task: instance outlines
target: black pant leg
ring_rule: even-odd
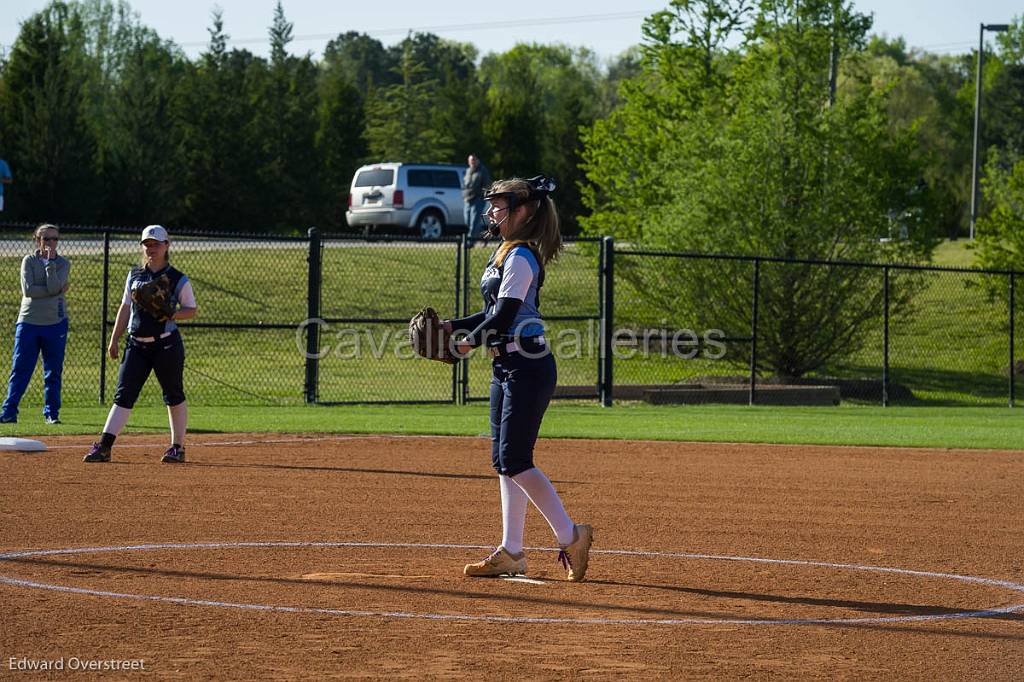
[[[132,409],[153,367],[153,357],[152,350],[141,344],[129,339],[125,346],[118,373],[118,381],[114,397],[114,404],[127,409]]]
[[[533,452],[543,417],[553,394],[557,379],[556,365],[553,357],[550,353],[540,358],[526,358],[515,354],[499,360],[506,372],[501,385],[502,392],[498,463],[497,471],[512,477],[534,467]]]
[[[186,400],[183,385],[183,375],[185,356],[184,346],[180,335],[176,333],[166,339],[162,339],[153,345],[159,346],[156,350],[153,365],[154,372],[162,389],[164,404],[170,406],[178,405]]]

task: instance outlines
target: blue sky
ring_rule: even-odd
[[[449,1],[330,2],[326,0],[282,0],[286,16],[294,25],[293,52],[320,54],[330,38],[349,30],[369,33],[388,45],[401,39],[410,29],[430,31],[447,38],[476,44],[481,53],[505,51],[517,42],[561,43],[587,47],[607,59],[640,41],[642,17],[668,4],[647,0],[626,4],[609,0],[568,0],[539,4]],[[946,54],[968,52],[978,41],[978,23],[1006,23],[1024,13],[1020,0],[853,0],[858,11],[875,14],[874,33],[905,37],[909,46]],[[240,45],[258,54],[266,54],[266,29],[271,20],[276,0],[134,0],[130,4],[140,15],[143,22],[184,47],[189,54],[198,54],[206,43],[211,8],[218,3],[223,10],[226,32]],[[0,45],[9,46],[16,36],[20,22],[47,4],[46,0],[4,0],[4,21],[0,23]]]

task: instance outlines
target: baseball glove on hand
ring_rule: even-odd
[[[459,360],[452,353],[450,342],[451,334],[445,330],[444,326],[436,312],[432,307],[425,307],[411,319],[409,327],[410,336],[413,348],[422,357],[454,365]]]
[[[131,293],[132,300],[140,307],[159,321],[169,320],[174,315],[174,308],[170,299],[170,281],[166,274],[159,278],[144,284],[134,289]]]

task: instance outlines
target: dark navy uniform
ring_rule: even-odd
[[[500,299],[515,299],[521,301],[510,327],[505,330],[498,329],[485,343],[492,358],[492,380],[490,388],[490,417],[492,441],[492,466],[500,474],[512,477],[534,467],[533,453],[542,420],[553,394],[557,381],[557,371],[554,357],[544,339],[544,328],[539,309],[539,291],[543,283],[544,272],[539,255],[527,245],[519,245],[509,250],[500,266],[495,266],[493,255],[482,276],[481,289],[485,304],[484,315],[492,316],[496,313]]]
[[[543,416],[555,391],[557,372],[554,357],[544,338],[544,327],[539,310],[539,291],[543,283],[545,261],[530,240],[545,244],[545,255],[552,256],[560,249],[557,214],[549,195],[556,183],[544,175],[524,181],[515,179],[495,183],[484,197],[494,204],[488,214],[488,233],[506,240],[490,260],[481,280],[485,309],[472,317],[450,322],[452,333],[473,330],[455,343],[459,351],[485,344],[493,360],[490,405],[493,465],[498,473],[502,512],[502,545],[482,561],[466,565],[462,573],[471,577],[526,573],[527,565],[523,542],[528,503],[535,505],[550,526],[561,549],[559,557],[571,581],[583,580],[594,533],[590,525],[573,523],[551,481],[533,462],[534,448]],[[538,202],[529,210],[517,212],[525,202]],[[497,253],[504,254],[501,263],[497,263]]]
[[[186,399],[183,387],[183,374],[185,355],[183,343],[176,324],[173,320],[160,321],[131,300],[131,291],[148,282],[166,275],[170,281],[170,294],[172,309],[176,310],[180,304],[189,307],[195,307],[194,295],[187,275],[168,265],[158,272],[152,272],[146,267],[133,268],[128,275],[122,302],[132,305],[128,326],[128,335],[118,374],[118,382],[114,397],[114,404],[129,409],[133,407],[151,371],[155,374],[163,392],[163,399],[166,405],[173,406],[183,403]]]

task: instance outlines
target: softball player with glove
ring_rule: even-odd
[[[544,329],[539,310],[539,291],[543,285],[545,266],[558,256],[562,246],[556,207],[549,195],[556,185],[551,179],[541,176],[529,180],[515,179],[498,181],[491,186],[484,198],[491,203],[485,215],[489,234],[503,239],[486,266],[481,281],[484,310],[469,317],[443,322],[447,332],[456,334],[455,350],[460,356],[479,346],[484,346],[492,359],[492,380],[490,389],[491,461],[498,474],[502,509],[503,535],[501,546],[482,561],[464,566],[464,574],[475,577],[526,573],[527,567],[523,539],[528,502],[532,502],[548,522],[561,548],[559,557],[571,581],[582,581],[586,573],[593,532],[590,525],[573,523],[548,477],[534,464],[533,453],[541,422],[555,388],[557,377],[555,359],[543,336]]]
[[[166,229],[159,225],[150,225],[143,230],[140,241],[143,248],[144,264],[129,271],[120,306],[107,350],[110,357],[117,359],[120,339],[127,329],[128,335],[120,365],[114,400],[99,441],[95,443],[84,458],[84,462],[110,462],[111,447],[127,422],[133,407],[151,371],[156,374],[169,415],[171,444],[162,457],[162,462],[181,463],[185,461],[184,442],[187,425],[187,405],[183,388],[184,346],[175,321],[193,318],[197,310],[192,286],[187,276],[169,264],[169,239]]]

